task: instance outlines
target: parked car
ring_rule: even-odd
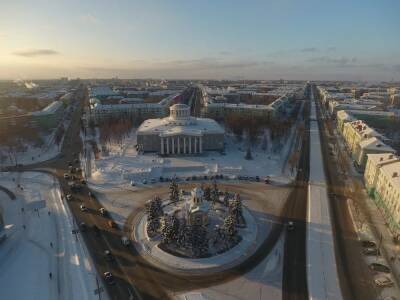
[[[142,179],[142,184],[147,184],[147,180],[145,178],[143,181]]]
[[[88,210],[86,206],[83,204],[80,205],[80,209],[82,212],[86,212]]]
[[[374,283],[379,287],[390,287],[394,285],[393,281],[388,277],[386,276],[380,276],[374,279]]]
[[[372,263],[369,265],[369,269],[373,271],[388,273],[390,273],[390,268],[388,266],[378,263]]]
[[[157,180],[153,178],[153,180],[152,178],[150,182],[152,183],[150,184],[154,184],[158,181]]]
[[[67,194],[66,197],[66,199],[70,201],[70,200],[74,199],[73,198],[71,194]]]
[[[102,208],[99,209],[100,214],[103,216],[107,216],[108,214],[107,210],[106,209],[102,207]]]
[[[362,246],[362,247],[369,248],[376,247],[376,243],[372,241],[367,240],[363,240],[362,242],[361,240]]]
[[[364,248],[362,252],[363,252],[364,255],[369,255],[378,256],[380,255],[380,251],[376,248],[375,247],[371,248]]]
[[[104,253],[105,259],[108,261],[113,261],[114,259],[114,258],[110,250],[105,250]]]
[[[110,285],[114,285],[115,283],[114,277],[111,272],[105,272],[103,275],[105,282]]]
[[[131,186],[135,186],[136,184],[134,180],[133,179],[130,183]]]
[[[294,224],[294,222],[293,221],[289,221],[287,224],[287,230],[289,231],[293,231],[295,227]]]
[[[64,179],[69,179],[70,178],[69,174],[65,173],[64,172],[64,176],[63,174]]]

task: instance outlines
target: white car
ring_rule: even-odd
[[[86,206],[83,204],[80,205],[80,209],[82,212],[86,212],[88,210]]]
[[[135,181],[132,180],[130,183],[131,186],[135,186],[136,185]]]
[[[71,194],[67,194],[66,197],[67,200],[72,200],[72,195]]]
[[[374,283],[379,287],[390,287],[394,285],[393,281],[388,277],[386,276],[380,276],[376,278],[375,277]]]

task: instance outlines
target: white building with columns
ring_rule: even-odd
[[[170,107],[170,116],[162,119],[149,119],[143,122],[138,129],[137,134],[137,141],[138,149],[144,152],[156,152],[162,155],[187,155],[200,154],[208,150],[221,151],[224,147],[224,137],[225,131],[216,121],[206,118],[198,118],[190,116],[190,106],[183,104],[176,104]]]

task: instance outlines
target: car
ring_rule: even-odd
[[[374,279],[374,283],[379,287],[391,287],[395,284],[393,282],[389,277],[385,276],[380,276]]]
[[[255,177],[256,181],[256,182],[260,182],[260,177],[258,176]]]
[[[108,213],[106,209],[102,207],[99,209],[100,214],[103,216],[107,216]]]
[[[159,180],[160,182],[164,182],[164,178],[161,176],[160,175]]]
[[[64,176],[63,174],[64,179],[69,179],[70,178],[69,174],[65,173],[64,172]]]
[[[361,240],[362,246],[362,247],[369,248],[376,247],[376,243],[372,241],[367,240],[363,240],[362,242]]]
[[[114,277],[111,272],[104,272],[103,275],[105,282],[110,285],[114,285],[115,283]]]
[[[190,181],[191,179],[191,177],[186,177],[185,181]]]
[[[82,221],[79,225],[80,231],[82,232],[86,232],[87,230],[87,225],[83,222]]]
[[[80,205],[80,209],[82,212],[86,212],[88,210],[86,206],[83,204]]]
[[[289,221],[287,224],[287,230],[289,231],[293,231],[295,227],[294,224],[294,222],[293,221]]]
[[[131,186],[135,186],[136,184],[134,180],[131,180],[130,183]]]
[[[147,184],[147,180],[145,178],[143,181],[142,179],[142,184]]]
[[[373,271],[381,272],[385,273],[389,273],[391,272],[389,267],[385,265],[378,263],[372,263],[369,265],[369,269]]]
[[[117,224],[113,221],[111,220],[110,219],[107,223],[110,228],[117,228]]]
[[[122,245],[126,246],[126,247],[130,245],[130,241],[128,237],[124,236],[122,236],[121,241]]]
[[[66,199],[70,201],[70,200],[74,199],[73,198],[71,194],[67,194],[66,197]]]
[[[105,250],[104,253],[105,259],[108,261],[113,261],[114,259],[114,258],[110,250]]]
[[[380,255],[380,251],[377,248],[373,247],[371,248],[364,248],[362,252],[363,252],[364,255],[369,255],[378,256]]]
[[[154,184],[158,181],[157,180],[153,178],[153,180],[152,178],[150,182],[152,183],[150,184]]]

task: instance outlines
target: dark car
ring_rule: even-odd
[[[372,263],[369,265],[369,269],[373,271],[388,273],[390,273],[390,268],[385,265],[378,263]]]
[[[362,247],[369,248],[376,247],[376,243],[372,241],[367,240],[363,240],[362,242],[361,240],[362,246]]]
[[[105,250],[104,253],[105,259],[108,261],[113,261],[114,259],[114,258],[110,250]]]
[[[102,275],[104,276],[104,280],[105,280],[107,284],[111,285],[115,284],[115,282],[114,277],[111,272],[106,272]]]

